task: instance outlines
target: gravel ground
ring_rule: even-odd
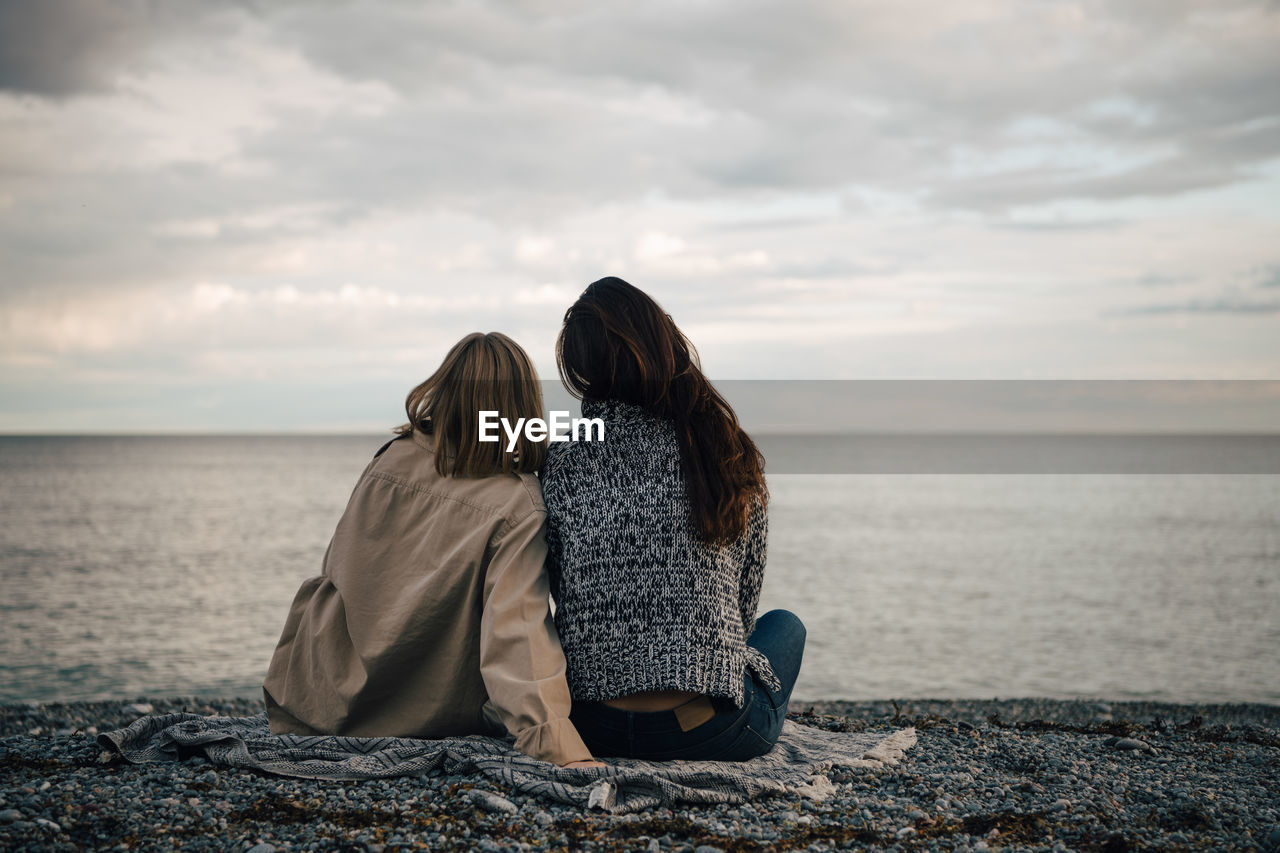
[[[0,847],[7,849],[192,849],[267,852],[274,850],[538,850],[721,851],[872,849],[915,850],[1280,850],[1280,707],[1253,705],[1208,706],[1032,700],[793,703],[793,720],[826,728],[887,731],[909,723],[919,729],[920,741],[897,767],[832,775],[838,793],[820,803],[778,797],[736,806],[661,809],[623,817],[586,813],[514,794],[470,777],[440,776],[354,783],[295,780],[219,768],[199,759],[173,765],[99,765],[94,733],[124,726],[143,713],[187,712],[242,716],[262,710],[257,701],[177,699],[0,707]]]

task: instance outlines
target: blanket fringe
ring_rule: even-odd
[[[594,783],[588,791],[587,809],[597,808],[606,811],[612,810],[616,803],[616,787],[606,780],[601,779]]]
[[[835,792],[836,788],[829,778],[823,775],[813,775],[806,784],[800,784],[793,787],[792,792],[816,802],[820,802]]]
[[[870,769],[880,768],[896,764],[903,758],[905,751],[916,745],[918,738],[914,727],[908,727],[894,732],[884,738],[864,753],[860,758],[838,762],[840,767]]]
[[[896,764],[903,756],[906,750],[917,744],[917,735],[914,727],[908,727],[893,733],[885,738],[864,754],[862,758],[874,761],[886,766]]]

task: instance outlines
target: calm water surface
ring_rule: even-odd
[[[797,698],[1087,696],[1195,701],[1280,702],[1280,475],[968,475],[773,475],[769,567],[761,608],[788,607],[807,621],[809,641]],[[355,479],[381,438],[329,437],[0,438],[0,701],[68,700],[149,695],[256,694],[296,586],[315,572]]]

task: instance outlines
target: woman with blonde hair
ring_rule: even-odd
[[[433,738],[481,733],[513,735],[521,752],[563,766],[597,766],[571,722],[564,659],[549,608],[544,543],[545,509],[536,472],[544,460],[546,446],[521,436],[513,454],[501,444],[478,441],[478,412],[495,411],[510,422],[543,415],[537,376],[525,352],[506,335],[473,333],[454,345],[437,371],[410,392],[406,401],[407,423],[380,449],[361,475],[326,553],[321,574],[304,582],[293,602],[263,687],[272,732]]]

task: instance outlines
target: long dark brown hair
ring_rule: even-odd
[[[505,452],[506,438],[496,442],[479,442],[479,411],[493,411],[513,424],[520,418],[542,417],[542,396],[536,373],[525,351],[505,334],[473,332],[452,347],[436,372],[409,392],[405,406],[408,422],[395,430],[402,435],[418,431],[432,437],[437,471],[444,476],[483,477],[501,473],[534,473],[542,466],[546,451],[545,443],[530,440],[521,430],[514,453]]]
[[[670,419],[675,423],[681,466],[695,527],[704,543],[717,545],[732,542],[744,533],[753,499],[767,500],[762,454],[740,425],[732,408],[702,373],[696,351],[668,314],[648,295],[620,278],[606,277],[591,284],[568,310],[555,349],[560,378],[570,390],[586,401],[616,400],[635,405],[658,417]]]

